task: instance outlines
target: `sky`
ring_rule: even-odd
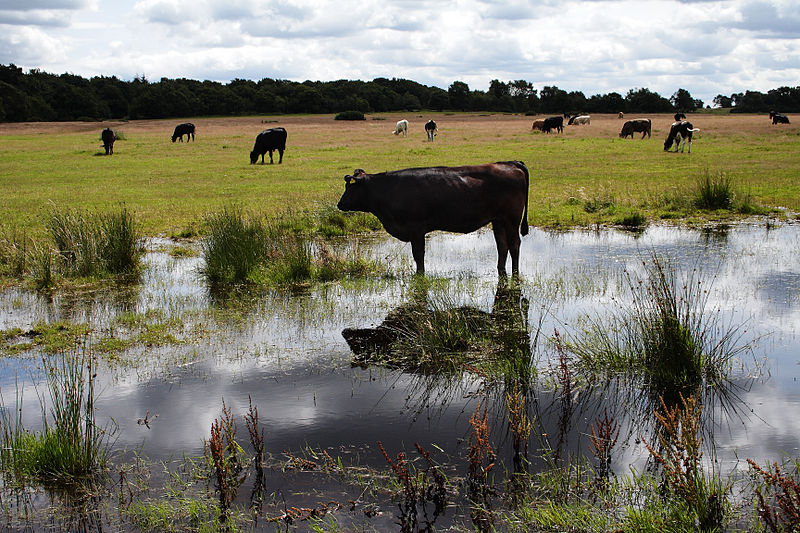
[[[455,81],[466,82],[471,89],[487,90],[491,80],[527,80],[537,89],[550,86],[591,95],[647,88],[669,98],[681,87],[710,105],[716,95],[800,85],[800,2],[796,0],[536,0],[137,0],[0,0],[0,63],[59,74],[67,72],[87,77],[103,75],[129,80],[141,75],[154,82],[164,77],[227,82],[236,78],[258,80],[263,78],[323,81],[344,79],[368,81],[378,77],[403,78],[446,89]]]

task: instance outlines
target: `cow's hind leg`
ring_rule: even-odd
[[[519,276],[519,256],[521,241],[520,235],[516,224],[512,224],[508,228],[506,232],[508,248],[511,257],[512,265],[512,276]]]
[[[416,237],[411,240],[412,250],[412,254],[416,264],[416,270],[417,274],[424,274],[425,272],[424,260],[425,252],[425,239],[424,234],[420,237]]]
[[[282,163],[282,159],[284,151],[283,149],[278,149],[279,155],[279,164],[281,164]]]

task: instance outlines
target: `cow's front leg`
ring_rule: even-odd
[[[417,274],[424,274],[425,272],[424,262],[425,248],[425,238],[423,234],[421,237],[416,237],[411,240],[412,250],[412,254],[414,258],[416,265],[417,269],[416,270]]]
[[[509,247],[505,231],[501,224],[497,223],[492,223],[498,256],[497,267],[499,276],[503,277],[507,277],[506,268],[507,256],[509,251]]]

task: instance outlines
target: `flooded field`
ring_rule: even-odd
[[[640,234],[614,230],[549,232],[534,229],[522,242],[519,291],[506,292],[496,275],[494,238],[489,230],[468,235],[432,234],[427,241],[427,284],[414,277],[410,246],[390,238],[358,243],[362,252],[388,265],[390,276],[322,285],[295,291],[256,290],[238,293],[210,291],[198,274],[202,257],[172,254],[174,247],[191,246],[163,240],[150,240],[141,284],[50,296],[12,288],[0,293],[0,329],[30,331],[43,322],[88,324],[92,342],[129,335],[131,320],[162,329],[162,334],[115,352],[101,351],[95,407],[100,424],[115,426],[112,465],[133,464],[139,458],[178,471],[186,457],[202,457],[211,426],[222,415],[223,403],[238,418],[256,405],[272,467],[264,484],[274,506],[262,514],[268,518],[287,506],[310,508],[321,502],[337,502],[337,516],[346,523],[368,523],[370,528],[394,527],[396,507],[387,496],[376,497],[377,515],[352,517],[347,501],[359,502],[361,486],[345,488],[317,473],[276,468],[284,453],[320,459],[323,450],[350,466],[387,472],[387,463],[377,444],[381,442],[391,457],[402,451],[412,457],[419,442],[454,480],[466,473],[471,431],[470,419],[480,398],[488,398],[492,446],[498,458],[492,474],[501,481],[513,470],[515,447],[505,416],[503,385],[488,386],[481,376],[469,371],[443,376],[407,371],[355,357],[342,331],[378,328],[385,318],[412,302],[436,302],[438,307],[473,309],[480,317],[497,317],[499,308],[513,308],[524,325],[532,365],[525,406],[534,421],[527,452],[532,472],[554,457],[564,459],[588,454],[591,425],[606,412],[623,428],[610,468],[623,475],[632,467],[645,470],[649,455],[642,443],[656,401],[625,375],[576,376],[566,402],[557,372],[564,356],[556,341],[579,344],[588,331],[631,305],[630,290],[656,256],[681,279],[687,276],[702,288],[705,315],[712,321],[711,334],[730,335],[734,353],[722,387],[707,394],[704,457],[723,473],[747,470],[746,457],[764,463],[800,454],[800,224],[769,225],[763,223],[701,229],[652,226]],[[0,386],[6,410],[21,397],[26,428],[41,424],[41,351],[35,348],[2,358]],[[437,527],[470,522],[463,508],[438,521]],[[246,503],[250,490],[249,480],[235,500]],[[167,475],[153,468],[151,486]],[[253,528],[270,530],[278,525],[262,521]],[[239,436],[246,441],[245,421],[239,418]],[[341,241],[339,247],[357,246],[353,241]],[[33,507],[48,505],[44,496]]]

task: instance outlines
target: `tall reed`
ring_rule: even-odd
[[[245,214],[238,206],[226,206],[219,212],[207,215],[205,222],[207,234],[201,245],[205,263],[200,272],[208,283],[239,283],[250,280],[257,270],[262,267],[267,257],[269,240],[267,227],[262,219]]]
[[[138,269],[144,251],[141,242],[141,237],[133,214],[122,205],[119,210],[107,213],[91,213],[67,209],[62,210],[54,209],[50,212],[46,223],[46,227],[58,253],[62,273],[68,277],[76,276],[81,277],[127,274],[135,273]]]
[[[77,482],[94,478],[103,471],[107,463],[113,429],[103,428],[97,424],[95,402],[96,362],[85,342],[71,350],[49,356],[43,362],[49,402],[42,401],[42,429],[39,433],[26,430],[22,425],[22,415],[18,397],[17,416],[12,420],[3,410],[0,458],[0,464],[4,472],[13,474],[16,482],[22,484],[31,479],[47,484]]]

